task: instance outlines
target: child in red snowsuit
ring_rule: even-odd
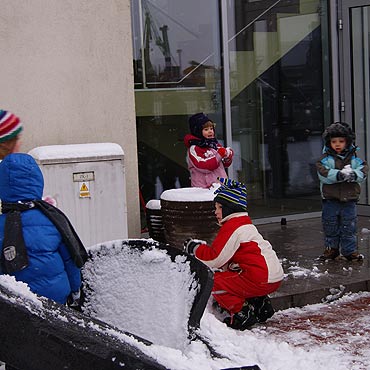
[[[220,178],[221,187],[215,191],[215,214],[221,227],[216,237],[210,246],[191,239],[184,243],[186,251],[191,254],[211,268],[222,270],[214,272],[214,284],[212,292],[213,297],[219,306],[230,313],[230,317],[225,318],[224,322],[229,326],[235,329],[244,330],[250,327],[257,322],[263,322],[273,315],[274,311],[267,295],[277,290],[280,286],[283,276],[283,269],[270,243],[264,239],[253,224],[247,212],[246,189],[244,185],[235,181]]]
[[[231,148],[225,148],[219,143],[215,137],[215,123],[211,120],[203,113],[198,113],[190,117],[189,122],[189,126],[191,134],[185,135],[184,140],[185,145],[188,149],[187,158],[188,167],[190,174],[192,187],[210,188],[212,184],[218,182],[217,177],[226,177],[225,168],[229,167],[232,162],[233,152]]]

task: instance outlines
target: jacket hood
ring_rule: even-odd
[[[201,140],[200,138],[195,136],[191,134],[186,134],[188,135],[185,135],[184,139],[184,143],[187,148],[191,148],[190,147],[192,144],[191,145],[190,141],[195,140],[199,141]]]
[[[42,198],[44,183],[43,175],[39,167],[35,161],[30,155],[22,153],[14,153],[6,156],[0,163],[0,200],[11,202],[33,200]]]
[[[330,140],[333,138],[337,137],[341,137],[345,138],[347,142],[347,146],[349,146],[353,143],[355,139],[355,135],[352,130],[350,126],[346,123],[342,122],[336,122],[334,123],[333,123],[327,127],[322,135],[322,137],[324,141],[326,146],[330,146]]]

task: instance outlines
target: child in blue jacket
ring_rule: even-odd
[[[56,226],[46,214],[34,204],[41,201],[44,185],[43,175],[34,159],[29,154],[14,153],[6,156],[0,163],[0,245],[1,264],[0,273],[7,273],[14,276],[16,280],[27,283],[31,291],[37,294],[51,299],[61,304],[65,304],[69,296],[73,293],[74,299],[78,298],[81,282],[80,266],[76,266],[76,261],[66,240]],[[26,209],[8,211],[4,208],[15,207],[23,207]],[[18,223],[20,227],[16,233],[12,228]],[[7,238],[16,238],[9,243]]]
[[[323,260],[331,259],[334,260],[341,255],[348,261],[357,261],[362,260],[364,256],[358,253],[356,244],[357,220],[357,215],[356,204],[359,198],[361,189],[360,185],[366,178],[368,171],[368,164],[357,156],[357,152],[358,148],[354,145],[355,136],[348,124],[337,122],[328,126],[324,132],[323,137],[325,144],[322,156],[319,159],[316,164],[320,185],[322,200],[322,223],[325,236],[325,250],[323,255],[319,257]]]

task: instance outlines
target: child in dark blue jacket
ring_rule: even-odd
[[[37,294],[51,299],[65,305],[69,296],[73,294],[77,300],[81,283],[80,266],[77,266],[73,254],[65,241],[66,240],[56,226],[46,214],[34,204],[42,199],[44,184],[43,175],[34,159],[29,154],[15,153],[6,156],[0,164],[0,198],[2,205],[3,213],[0,206],[0,251],[1,259],[0,274],[8,273],[18,280],[28,284],[31,291]],[[4,213],[6,204],[17,206],[23,202],[26,209],[18,213],[21,232],[16,233],[25,247],[25,257],[20,264],[12,264],[21,252],[14,248],[13,243],[7,244],[6,236],[10,223],[8,217],[13,217],[18,211]],[[15,266],[14,270],[9,270],[8,266]],[[11,237],[14,232],[8,232]]]

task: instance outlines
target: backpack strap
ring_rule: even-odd
[[[42,200],[35,200],[31,201],[25,202],[20,201],[15,203],[5,202],[0,202],[0,213],[7,213],[7,219],[11,213],[16,212],[19,214],[19,226],[15,233],[23,236],[21,232],[21,225],[20,212],[35,208],[39,209],[54,225],[60,233],[63,241],[67,247],[76,266],[80,268],[84,265],[88,257],[87,252],[83,244],[68,218],[61,210]]]

